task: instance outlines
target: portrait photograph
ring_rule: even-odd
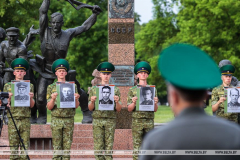
[[[240,88],[228,88],[227,91],[227,112],[230,113],[239,113],[240,111],[240,98],[239,100],[240,94]]]
[[[99,93],[98,97],[99,99],[98,103],[99,105],[99,110],[114,110],[114,86],[99,86]]]
[[[14,95],[13,93],[14,99],[14,106],[19,107],[30,107],[30,94],[29,96],[30,90],[30,82],[28,81],[12,81],[12,82],[14,89]]]
[[[155,87],[151,87],[145,86],[147,87],[140,87],[139,90],[140,88],[139,103],[139,111],[154,111],[154,101],[155,91]]]
[[[61,108],[75,108],[75,95],[74,97],[75,89],[75,83],[73,82],[63,82],[65,83],[60,82],[62,83],[57,83],[58,100],[60,107]]]

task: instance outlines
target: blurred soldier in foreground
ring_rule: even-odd
[[[184,44],[175,44],[162,51],[158,63],[158,67],[162,75],[167,82],[168,94],[168,100],[176,117],[174,120],[165,126],[156,129],[149,133],[143,141],[142,150],[224,150],[229,149],[236,150],[240,149],[240,127],[234,123],[222,119],[207,115],[201,106],[203,101],[207,95],[207,89],[212,88],[221,84],[221,74],[215,62],[204,52],[195,46]],[[239,159],[239,156],[219,156],[179,155],[150,155],[146,154],[140,156],[140,160],[197,160],[211,160],[216,159],[220,160]],[[189,63],[179,63],[179,61],[185,61]]]

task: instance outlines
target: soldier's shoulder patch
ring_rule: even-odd
[[[11,82],[9,82],[4,85],[11,85]]]
[[[222,87],[222,85],[220,85],[216,87],[218,89]]]
[[[53,83],[48,86],[52,86],[51,87],[55,85],[57,83]]]
[[[134,86],[129,89],[131,90],[137,88],[137,86]]]

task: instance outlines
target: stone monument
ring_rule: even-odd
[[[121,94],[121,100],[123,104],[123,107],[127,107],[127,97],[128,91],[134,84],[134,67],[135,63],[134,36],[134,0],[109,0],[108,21],[108,37],[109,41],[108,44],[108,61],[115,65],[115,71],[112,73],[111,84],[114,84],[119,87]],[[130,115],[133,113],[128,112],[127,108],[123,108],[120,113],[117,113],[117,124],[116,129],[130,129],[131,127],[132,116]]]

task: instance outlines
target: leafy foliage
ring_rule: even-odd
[[[165,44],[167,40],[175,36],[178,31],[178,29],[174,26],[173,21],[175,17],[175,15],[171,9],[170,4],[170,2],[166,1],[158,0],[160,1],[154,0],[153,1],[155,6],[154,7],[154,15],[155,19],[150,21],[145,25],[143,25],[140,32],[136,33],[136,50],[137,54],[136,57],[137,61],[146,61],[150,64],[152,68],[152,72],[149,77],[148,82],[150,84],[155,84],[157,88],[158,92],[158,94],[161,98],[167,94],[164,80],[159,76],[159,73],[157,67],[157,59],[158,61],[160,51],[163,49],[163,44]]]
[[[70,44],[68,51],[67,59],[70,63],[70,67],[78,72],[77,78],[80,83],[82,88],[87,89],[87,87],[91,85],[91,81],[93,78],[91,74],[98,64],[103,61],[107,61],[108,54],[107,51],[108,38],[107,7],[107,0],[81,0],[81,2],[86,3],[92,5],[99,5],[103,12],[98,15],[97,21],[93,27],[88,31],[73,39]],[[0,0],[0,23],[2,28],[6,29],[10,27],[16,27],[20,29],[20,35],[19,39],[23,41],[31,26],[35,24],[35,29],[39,28],[39,9],[43,0]],[[75,10],[69,3],[64,0],[56,1],[58,0],[51,0],[50,8],[48,12],[48,16],[55,12],[61,12],[64,16],[64,23],[63,30],[76,27],[82,25],[87,18],[92,15],[92,11],[88,9]],[[41,54],[40,47],[40,43],[39,36],[37,36],[36,40],[30,45],[29,50],[33,50],[35,55],[37,54]]]

